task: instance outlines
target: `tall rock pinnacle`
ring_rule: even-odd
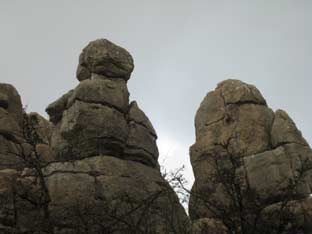
[[[134,67],[131,55],[124,49],[105,39],[100,39],[91,42],[84,48],[79,58],[77,77],[80,82],[78,86],[48,106],[47,111],[55,127],[51,139],[51,148],[55,155],[55,161],[44,169],[44,174],[48,177],[47,182],[51,200],[50,207],[56,226],[61,227],[68,224],[72,232],[76,232],[78,219],[72,207],[77,207],[87,213],[92,212],[99,219],[97,224],[90,224],[91,233],[98,233],[101,229],[100,224],[107,221],[106,225],[118,225],[114,228],[121,231],[115,233],[127,233],[128,226],[115,221],[108,215],[116,216],[120,219],[132,220],[138,223],[136,228],[143,229],[148,222],[155,223],[149,227],[150,231],[163,230],[169,229],[173,231],[183,230],[182,223],[187,223],[187,217],[174,192],[162,177],[159,170],[158,157],[158,149],[156,143],[157,135],[150,121],[135,101],[129,103],[129,94],[126,82],[129,78]],[[169,221],[166,217],[168,212],[174,216],[174,225],[169,228]],[[155,201],[147,208],[145,202],[157,194]],[[86,219],[94,220],[94,215],[85,215]],[[137,206],[135,213],[130,211]],[[147,214],[142,215],[144,209]],[[110,209],[113,214],[108,213]]]
[[[311,224],[312,212],[312,199],[308,197],[312,192],[312,167],[307,168],[296,187],[289,191],[289,187],[297,178],[302,165],[311,165],[312,157],[311,149],[292,120],[285,111],[278,110],[274,113],[267,105],[265,100],[257,88],[237,80],[227,80],[220,83],[215,90],[208,93],[200,105],[195,117],[196,143],[190,147],[190,154],[195,180],[189,206],[190,218],[195,221],[202,222],[204,218],[212,227],[221,221],[229,227],[224,214],[232,209],[236,205],[234,200],[238,197],[242,198],[241,205],[245,202],[244,198],[256,194],[254,198],[254,209],[259,205],[265,209],[274,209],[286,199],[290,199],[289,203],[296,207],[292,224],[306,228]],[[239,183],[239,192],[227,187],[227,180],[231,186]],[[231,181],[231,171],[236,178]],[[227,218],[235,214],[228,213]],[[243,193],[249,191],[248,195]],[[304,221],[300,218],[304,216]]]
[[[129,103],[128,80],[134,67],[131,55],[124,49],[105,39],[100,39],[89,43],[83,50],[79,58],[77,77],[80,82],[77,87],[69,91],[46,108],[51,124],[35,113],[29,115],[29,124],[36,123],[33,127],[26,126],[30,132],[25,139],[20,133],[23,132],[22,105],[16,90],[10,85],[0,85],[0,233],[40,233],[69,234],[86,233],[90,234],[105,233],[117,234],[136,233],[181,233],[189,227],[189,220],[176,194],[160,173],[158,161],[157,135],[149,119],[139,107],[136,101]],[[20,146],[27,142],[30,135],[30,141],[35,140],[34,144],[27,148],[30,153],[26,156],[18,152],[21,157],[11,157],[2,145],[14,144],[15,138],[20,138]],[[38,145],[37,137],[32,137],[32,130],[41,138]],[[17,167],[22,158],[24,163]]]
[[[105,39],[99,39],[89,43],[83,50],[79,58],[79,62],[77,76],[81,82],[75,89],[70,91],[59,99],[48,106],[47,111],[50,116],[50,120],[56,125],[56,130],[52,137],[51,147],[56,153],[56,157],[60,160],[83,158],[95,155],[104,154],[109,154],[116,157],[138,161],[144,164],[154,167],[158,166],[158,150],[156,144],[157,136],[149,120],[140,109],[135,101],[129,104],[129,94],[126,81],[129,79],[134,66],[132,56],[124,49]],[[81,72],[86,69],[88,72]]]

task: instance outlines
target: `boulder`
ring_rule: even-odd
[[[121,78],[125,80],[128,80],[134,68],[133,59],[129,52],[106,39],[99,39],[89,43],[83,50],[79,57],[79,63],[77,71],[77,80],[82,81],[91,78],[91,74],[93,73],[105,76],[111,78]]]

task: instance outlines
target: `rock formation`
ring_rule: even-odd
[[[308,167],[303,171],[304,166],[311,165],[312,157],[311,149],[292,120],[285,111],[278,110],[274,113],[267,105],[265,100],[256,87],[237,80],[227,80],[220,83],[215,90],[208,93],[200,105],[195,117],[196,143],[190,147],[190,156],[195,178],[189,205],[190,216],[194,223],[200,223],[208,219],[211,227],[223,221],[222,208],[225,212],[233,208],[231,189],[226,186],[228,180],[235,184],[236,179],[231,181],[227,176],[231,175],[231,170],[236,163],[233,174],[239,181],[241,196],[246,196],[244,188],[248,188],[250,197],[252,191],[255,195],[253,199],[261,204],[265,211],[279,207],[283,201],[290,199],[287,204],[291,204],[291,212],[295,212],[294,219],[290,223],[306,229],[311,228],[312,218],[312,199],[308,197],[312,192],[312,168]],[[290,185],[297,181],[296,186],[289,191]],[[301,171],[300,180],[297,180]],[[291,197],[288,196],[290,191],[292,193]],[[246,201],[242,198],[242,203]]]
[[[80,56],[77,74],[77,78],[81,81],[78,86],[48,106],[47,111],[50,117],[51,122],[56,126],[51,139],[51,146],[56,154],[56,159],[62,161],[80,159],[102,154],[110,155],[118,158],[136,161],[152,167],[158,167],[158,150],[156,144],[157,136],[153,127],[149,120],[138,106],[135,101],[129,104],[129,93],[127,87],[127,82],[133,69],[133,60],[130,54],[124,49],[117,46],[105,39],[101,39],[92,42],[83,50]],[[89,76],[82,76],[80,70],[88,69]]]
[[[14,144],[15,140],[21,138],[20,143],[29,146],[31,163],[27,160],[17,171],[18,160],[12,157],[6,152],[1,152],[0,161],[0,182],[0,198],[19,201],[9,203],[10,217],[0,207],[0,230],[20,232],[25,231],[61,234],[96,233],[181,233],[189,226],[188,218],[175,193],[161,175],[158,162],[158,149],[156,143],[157,135],[150,121],[135,101],[129,103],[128,80],[134,67],[132,56],[124,49],[105,39],[100,39],[89,43],[81,53],[77,70],[77,78],[80,82],[78,86],[64,95],[48,106],[46,110],[50,117],[51,124],[36,113],[30,113],[27,118],[27,126],[32,126],[31,131],[36,133],[34,148],[20,132],[23,131],[23,113],[20,99],[15,89],[8,85],[0,85],[0,145]],[[14,168],[13,172],[7,168]],[[3,121],[10,124],[2,124]]]
[[[79,84],[47,107],[50,122],[36,113],[27,114],[23,108],[20,96],[12,85],[0,83],[0,234],[24,234],[28,233],[47,234],[93,234],[98,233],[113,234],[140,233],[149,234],[190,233],[190,222],[174,191],[160,173],[158,161],[157,135],[150,121],[135,101],[129,102],[127,83],[134,68],[132,56],[124,49],[105,39],[89,42],[80,55],[76,74]],[[196,141],[189,151],[195,177],[189,204],[189,214],[192,221],[192,234],[210,233],[225,234],[239,222],[253,220],[255,211],[268,224],[278,226],[280,219],[272,218],[281,212],[288,215],[287,228],[298,227],[306,233],[312,233],[312,155],[311,149],[290,117],[282,110],[272,111],[259,91],[253,86],[237,80],[228,80],[220,83],[214,91],[208,93],[202,102],[195,117]],[[242,227],[238,227],[233,233],[242,233]],[[234,226],[228,220],[232,219]]]

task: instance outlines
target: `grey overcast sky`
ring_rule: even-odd
[[[80,51],[89,41],[99,38],[106,38],[127,49],[133,55],[136,67],[128,84],[132,99],[136,100],[151,120],[159,135],[158,145],[161,153],[161,160],[169,170],[185,164],[187,168],[187,176],[192,182],[192,173],[189,162],[188,149],[194,141],[194,115],[206,93],[215,88],[218,82],[230,78],[239,79],[257,86],[273,109],[285,109],[295,121],[311,145],[312,141],[312,110],[310,102],[312,98],[312,0],[187,0],[111,0],[92,1],[72,0],[47,1],[39,0],[0,0],[0,49],[1,53],[0,74],[0,81],[13,84],[21,94],[24,105],[28,105],[28,111],[35,111],[45,115],[44,109],[47,105],[79,83],[75,78],[75,72]]]

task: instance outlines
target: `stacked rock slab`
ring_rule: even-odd
[[[206,95],[195,116],[196,142],[190,149],[190,156],[195,178],[195,182],[192,189],[193,193],[190,199],[189,210],[191,219],[196,223],[206,219],[212,223],[214,218],[217,224],[219,216],[206,204],[219,204],[226,208],[229,203],[224,191],[224,185],[213,179],[216,175],[216,156],[225,167],[231,156],[242,157],[244,177],[252,188],[259,196],[261,201],[269,207],[278,206],[283,200],[290,181],[294,181],[297,173],[306,162],[311,164],[312,156],[311,149],[290,117],[283,110],[278,110],[274,113],[267,105],[265,100],[256,87],[237,80],[227,80],[218,84],[217,88]],[[299,225],[307,228],[311,224],[312,212],[311,208],[312,201],[309,197],[312,192],[311,170],[307,170],[304,174],[295,192],[296,196],[292,202],[296,208]],[[203,195],[207,200],[202,199]]]
[[[103,154],[111,155],[119,158],[137,161],[152,167],[158,167],[158,150],[156,144],[157,136],[154,129],[146,115],[141,111],[136,102],[129,103],[129,93],[127,87],[127,82],[134,67],[131,55],[124,49],[105,39],[100,39],[90,43],[83,50],[80,56],[77,72],[77,77],[80,83],[75,89],[70,91],[53,103],[48,106],[47,111],[50,116],[50,120],[55,124],[55,130],[52,136],[51,147],[56,153],[57,160],[71,160],[80,159]],[[85,73],[91,75],[85,77]],[[87,70],[88,72],[81,71]]]
[[[105,229],[109,234],[109,228],[116,231],[110,233],[129,233],[136,223],[137,231],[146,228],[146,233],[181,233],[187,223],[187,217],[174,192],[160,174],[158,162],[158,151],[156,143],[157,135],[150,121],[135,101],[129,103],[129,93],[127,87],[127,82],[134,67],[131,55],[124,49],[105,39],[100,39],[89,43],[83,50],[79,58],[79,63],[77,71],[77,78],[80,82],[78,86],[48,106],[47,111],[54,125],[54,129],[51,139],[51,147],[56,159],[43,169],[51,200],[49,207],[52,222],[56,233],[75,233],[79,230],[88,230],[88,233],[99,233]]]

